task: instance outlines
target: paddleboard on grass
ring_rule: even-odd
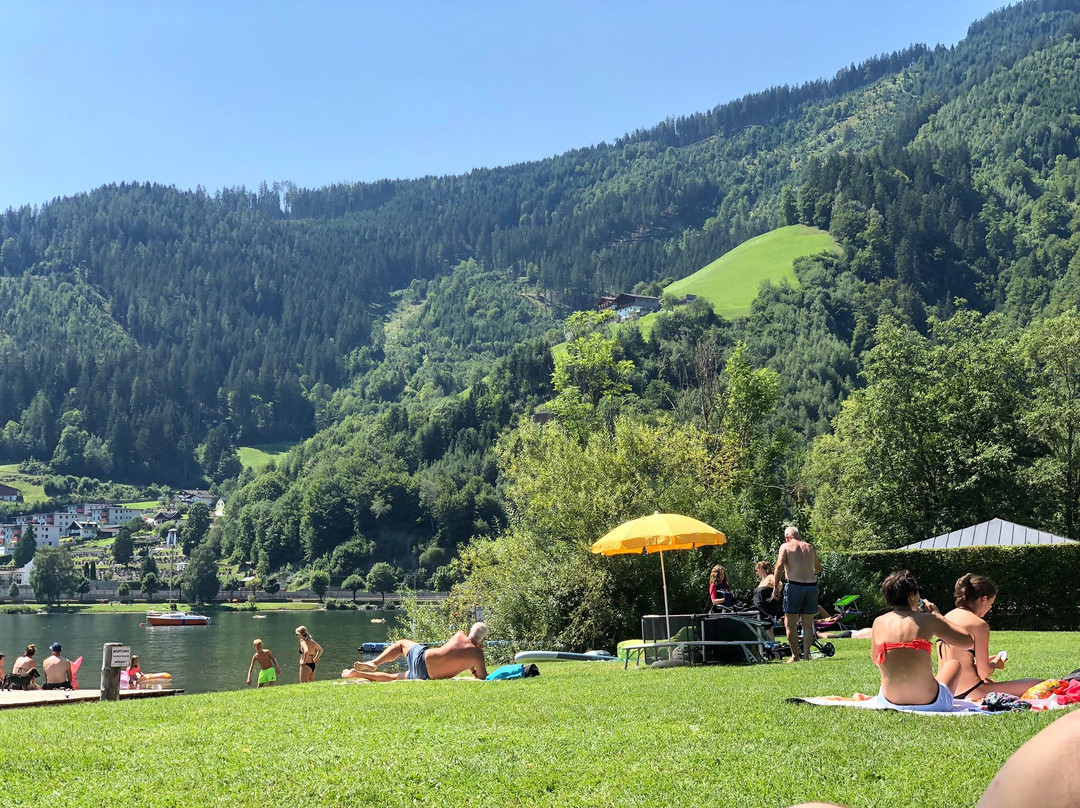
[[[607,651],[591,651],[584,653],[563,652],[539,650],[518,652],[514,658],[516,663],[525,663],[547,661],[619,661],[618,657],[610,655]]]

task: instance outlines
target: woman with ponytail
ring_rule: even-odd
[[[996,682],[989,679],[994,671],[1004,669],[1007,660],[1004,652],[989,656],[989,627],[985,618],[997,598],[997,588],[993,581],[985,576],[968,573],[957,580],[954,591],[956,608],[944,615],[945,619],[974,638],[974,649],[965,651],[939,643],[938,681],[949,684],[956,698],[981,699],[990,692],[1000,692],[1021,696],[1032,686],[1040,683],[1043,679],[1026,679]]]

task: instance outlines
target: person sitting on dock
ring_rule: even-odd
[[[71,663],[61,655],[62,647],[59,642],[55,642],[49,647],[52,655],[42,663],[46,681],[42,688],[44,690],[64,689],[68,690],[73,689]]]
[[[40,675],[36,666],[36,662],[33,658],[36,652],[36,644],[29,644],[26,647],[23,655],[16,658],[11,671],[11,675],[16,676],[27,677],[25,689],[29,690],[34,689],[41,689],[34,679]]]
[[[459,631],[444,644],[433,648],[409,639],[398,640],[390,645],[370,662],[357,661],[351,669],[342,670],[342,678],[357,678],[380,682],[403,680],[449,679],[466,670],[470,670],[475,678],[482,680],[487,676],[483,647],[488,627],[482,622],[476,622],[467,633]],[[382,665],[403,657],[408,669],[396,674],[376,670]]]
[[[251,686],[253,670],[257,662],[260,667],[257,684],[257,689],[265,686],[272,686],[277,682],[277,677],[280,673],[280,667],[272,652],[263,648],[262,639],[254,639],[253,644],[255,652],[252,658],[247,677],[247,685]]]

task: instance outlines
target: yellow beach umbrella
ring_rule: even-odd
[[[665,513],[655,513],[625,522],[612,530],[591,546],[591,552],[606,555],[659,552],[661,565],[665,608],[668,636],[671,636],[665,571],[662,553],[668,550],[691,549],[699,547],[720,545],[726,543],[726,535],[703,522],[681,514]]]

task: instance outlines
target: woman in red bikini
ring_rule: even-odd
[[[922,599],[917,581],[909,571],[901,570],[888,575],[882,585],[882,593],[893,610],[875,619],[872,628],[872,655],[881,672],[881,688],[877,698],[878,706],[912,710],[949,712],[952,708],[953,696],[948,683],[940,683],[934,677],[931,659],[931,638],[936,637],[949,646],[959,649],[971,649],[974,641],[971,635],[947,622],[934,604]]]
[[[986,576],[968,573],[957,580],[954,591],[956,607],[944,616],[950,623],[971,634],[975,645],[964,651],[939,645],[939,681],[948,683],[957,698],[981,699],[991,692],[1002,692],[1021,697],[1027,689],[1040,683],[1043,679],[1028,679],[994,682],[990,678],[994,671],[1005,668],[1005,658],[1001,653],[989,656],[989,626],[984,618],[994,604],[997,594],[996,584]]]

